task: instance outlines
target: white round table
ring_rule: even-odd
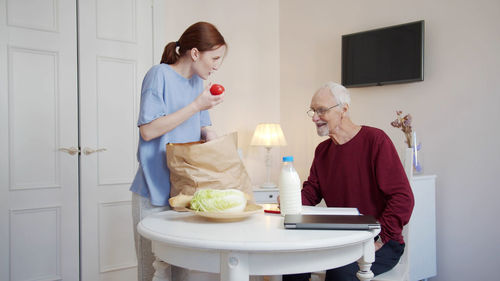
[[[371,264],[374,260],[374,246],[373,239],[380,230],[362,231],[308,230],[296,230],[284,229],[281,215],[260,213],[251,216],[240,221],[226,222],[209,220],[188,212],[166,211],[146,217],[137,226],[139,233],[152,241],[152,247],[156,257],[170,264],[194,270],[216,273],[221,273],[221,281],[242,281],[249,280],[249,275],[276,275],[319,271],[339,267],[357,261],[360,267],[358,278],[363,281],[373,279],[373,274],[370,269]]]

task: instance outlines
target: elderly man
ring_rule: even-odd
[[[316,126],[318,135],[330,137],[317,146],[308,179],[304,182],[302,192],[302,205],[317,205],[323,198],[329,207],[357,207],[362,214],[373,215],[381,223],[381,231],[375,242],[376,256],[371,268],[375,275],[388,271],[396,265],[404,250],[405,245],[402,234],[402,228],[409,221],[414,204],[414,198],[407,178],[395,148],[388,136],[382,130],[371,127],[358,125],[352,122],[349,116],[350,96],[346,88],[334,82],[328,82],[315,93],[312,99],[308,114]],[[327,270],[326,275],[326,281],[357,280],[356,275],[359,266],[355,262],[339,268]],[[310,273],[283,276],[283,281],[296,280],[309,280]]]

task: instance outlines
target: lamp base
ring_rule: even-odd
[[[263,183],[260,187],[260,188],[265,189],[273,189],[277,188],[277,185],[271,182],[265,182],[267,183]]]

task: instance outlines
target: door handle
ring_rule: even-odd
[[[93,149],[91,148],[85,147],[83,150],[83,152],[85,155],[89,155],[93,153],[106,151],[108,149],[104,148]]]
[[[57,150],[64,152],[65,152],[71,155],[74,155],[80,152],[79,148],[73,147],[66,148],[62,147],[64,148],[60,148]]]

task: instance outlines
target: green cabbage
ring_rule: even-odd
[[[247,200],[244,193],[242,191],[234,189],[219,190],[211,189],[200,189],[194,194],[190,204],[190,208],[196,211],[207,212],[240,212],[245,209]]]

